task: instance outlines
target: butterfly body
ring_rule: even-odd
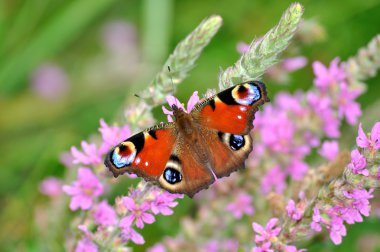
[[[252,139],[249,133],[253,126],[254,113],[258,110],[258,106],[269,100],[266,93],[265,84],[255,81],[240,84],[225,90],[197,104],[191,112],[187,113],[175,105],[172,106],[175,121],[164,124],[160,124],[145,130],[127,139],[111,150],[106,158],[105,163],[115,177],[125,172],[136,174],[149,181],[156,181],[163,188],[173,193],[184,193],[191,197],[199,191],[207,187],[215,181],[215,177],[220,178],[228,175],[232,172],[244,167],[244,163],[252,149]]]

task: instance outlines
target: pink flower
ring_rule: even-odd
[[[197,92],[196,90],[190,98],[187,104],[187,111],[177,98],[171,95],[167,96],[166,99],[170,107],[171,109],[173,105],[175,105],[179,108],[181,108],[184,112],[188,113],[192,112],[191,111],[194,107],[199,101],[200,100]],[[173,118],[171,116],[173,115],[173,111],[166,109],[166,107],[164,106],[162,106],[163,112],[168,116],[168,120],[169,122],[173,122]]]
[[[278,219],[276,218],[271,218],[268,222],[265,228],[265,229],[260,225],[254,222],[252,224],[253,229],[256,233],[255,241],[256,243],[272,241],[271,240],[274,238],[280,233],[281,229],[282,228],[276,227],[278,228],[275,227],[278,221]]]
[[[34,92],[43,97],[52,100],[56,100],[63,97],[68,91],[69,87],[68,79],[65,73],[62,68],[56,65],[51,64],[47,64],[41,66],[33,72],[32,80],[31,82],[31,86]]]
[[[318,152],[321,156],[329,160],[334,160],[337,156],[339,152],[339,146],[337,141],[324,141],[321,148]]]
[[[355,188],[350,192],[345,191],[344,194],[346,198],[355,200],[348,206],[357,210],[363,215],[368,217],[370,212],[370,204],[369,199],[373,198],[373,189],[369,189],[368,191],[364,189],[359,188]]]
[[[156,215],[160,213],[167,216],[173,214],[173,210],[171,208],[175,207],[178,203],[178,202],[173,201],[178,198],[183,198],[183,195],[179,194],[172,194],[168,192],[164,191],[165,192],[158,191],[158,193],[155,198],[151,203],[151,208],[152,212]]]
[[[103,186],[100,182],[96,175],[88,168],[82,167],[78,169],[78,176],[77,181],[73,182],[72,186],[67,185],[63,186],[63,191],[72,197],[70,204],[70,208],[73,212],[79,208],[83,210],[87,210],[91,208],[93,200],[93,198],[100,196],[103,192]]]
[[[262,191],[266,194],[270,192],[274,189],[274,191],[280,194],[283,192],[286,186],[285,181],[286,176],[285,174],[279,166],[275,166],[270,170],[267,173],[262,179],[261,181],[261,185]]]
[[[316,116],[320,118],[322,123],[323,130],[328,137],[335,138],[340,136],[339,128],[340,126],[340,120],[335,116],[334,112],[331,107],[331,98],[325,95],[319,95],[314,92],[307,92],[307,101],[310,106],[314,111]]]
[[[360,92],[356,91],[352,91],[348,90],[348,86],[344,81],[340,86],[341,88],[338,99],[338,112],[340,117],[345,117],[348,123],[352,125],[356,124],[358,117],[360,117],[362,113],[360,108],[360,104],[358,104],[355,100],[360,94]]]
[[[60,195],[62,192],[62,181],[54,177],[47,177],[41,182],[40,187],[40,192],[45,195],[52,197],[56,197]]]
[[[116,224],[117,219],[115,210],[105,201],[103,201],[95,207],[95,212],[94,210],[93,216],[95,220],[95,222],[101,225],[112,225]]]
[[[288,217],[292,217],[290,218],[296,221],[300,220],[302,218],[304,211],[304,204],[297,204],[296,206],[295,202],[291,199],[288,203],[286,207]]]
[[[336,138],[340,136],[340,130],[339,132],[340,124],[340,120],[336,117],[331,109],[326,109],[319,114],[319,116],[322,120],[323,126],[323,131],[325,132],[326,136],[332,138]]]
[[[271,245],[271,242],[265,242],[267,243],[263,243],[261,246],[257,247],[254,247],[252,250],[252,252],[274,252],[274,250],[270,249]]]
[[[71,153],[74,158],[73,163],[77,164],[81,163],[86,165],[95,164],[100,164],[102,161],[101,156],[98,152],[95,144],[90,144],[85,141],[82,141],[81,144],[84,153],[80,152],[75,146],[71,147]]]
[[[310,107],[312,107],[314,111],[318,114],[323,111],[331,108],[331,100],[329,96],[324,96],[317,94],[313,91],[309,91],[306,95],[307,102],[309,103]]]
[[[289,119],[285,111],[276,111],[273,109],[268,108],[264,111],[262,119],[260,117],[260,123],[262,123],[261,134],[262,142],[275,152],[289,153],[294,145],[293,139],[294,141],[295,126],[293,122]],[[265,120],[266,117],[270,120]]]
[[[251,215],[254,213],[254,209],[252,206],[252,198],[251,196],[247,194],[242,192],[243,193],[239,193],[233,202],[229,203],[226,207],[225,210],[231,212],[236,219],[241,219],[244,214]]]
[[[318,61],[314,62],[312,65],[314,73],[316,77],[314,80],[314,85],[322,90],[326,90],[329,87],[331,87],[337,84],[345,79],[345,72],[343,67],[338,65],[339,63],[339,58],[335,58],[330,64],[329,68],[326,68],[323,64]]]
[[[129,227],[122,227],[121,237],[125,243],[126,242],[130,240],[131,240],[136,244],[144,244],[145,242],[145,241],[142,235],[135,231],[133,228]]]
[[[78,243],[75,249],[75,252],[97,252],[98,250],[97,245],[93,243],[90,239],[85,238],[83,239],[78,241]]]
[[[103,141],[101,146],[99,149],[99,153],[102,155],[108,152],[111,147],[115,146],[121,142],[122,141],[126,139],[131,135],[131,131],[128,125],[126,125],[120,128],[118,127],[106,125],[108,124],[102,119],[100,121],[101,128],[100,126],[99,130],[102,136]]]
[[[322,230],[321,224],[322,220],[322,218],[320,214],[320,210],[316,207],[315,206],[313,210],[312,223],[311,222],[310,227],[314,230],[318,232],[321,232]]]
[[[330,224],[329,230],[330,238],[336,246],[342,242],[342,236],[345,236],[346,234],[346,229],[344,225],[343,224],[343,219],[342,219],[339,217],[333,217]]]
[[[367,138],[367,137],[362,128],[362,124],[360,122],[359,126],[358,135],[356,139],[357,146],[361,147],[362,148],[367,148],[371,149],[376,150],[380,149],[380,122],[378,122],[372,127],[370,138]]]
[[[348,166],[354,174],[361,174],[365,176],[369,176],[369,170],[366,169],[367,164],[366,159],[357,149],[356,149],[351,152],[351,161],[349,165]]]
[[[285,92],[281,92],[276,95],[275,100],[275,106],[279,109],[293,112],[294,114],[300,117],[304,117],[308,112],[308,108],[304,108],[306,107],[301,104],[302,97],[302,93],[297,93],[294,95]]]
[[[123,202],[125,206],[130,212],[128,215],[121,219],[120,223],[120,227],[125,228],[131,227],[132,223],[136,220],[136,225],[139,229],[144,227],[144,222],[150,224],[154,222],[155,220],[154,216],[148,213],[145,212],[150,209],[150,205],[148,202],[144,202],[140,205],[136,205],[135,200],[129,197],[123,197]]]
[[[283,60],[281,64],[284,70],[291,72],[302,68],[306,66],[307,62],[307,58],[302,56],[298,56],[298,57],[287,58]]]

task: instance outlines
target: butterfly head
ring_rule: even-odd
[[[186,113],[183,109],[183,108],[180,107],[175,104],[174,103],[171,107],[173,111],[173,114],[177,121],[180,117],[181,118],[185,117]]]

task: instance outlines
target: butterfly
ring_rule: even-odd
[[[135,174],[145,180],[158,182],[159,186],[172,193],[178,193],[185,194],[191,197],[201,190],[207,188],[218,178],[228,176],[233,172],[244,167],[244,163],[252,149],[252,140],[250,133],[253,127],[252,121],[259,106],[269,101],[264,83],[257,81],[249,81],[229,88],[196,104],[189,114],[174,104],[172,108],[175,121],[156,125],[130,137],[113,148],[107,155],[105,159],[105,164],[115,177],[125,173]]]

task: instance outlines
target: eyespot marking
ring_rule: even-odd
[[[164,178],[168,183],[173,185],[174,184],[178,183],[182,181],[182,174],[177,170],[170,167],[167,167],[164,172],[163,176]]]
[[[131,142],[124,142],[117,147],[116,147],[112,153],[111,158],[113,164],[118,168],[120,168],[131,165],[131,164],[135,159],[137,153],[134,144]]]
[[[229,145],[231,149],[235,151],[240,149],[245,146],[245,141],[244,136],[238,135],[231,135],[229,141]]]
[[[180,166],[181,162],[177,155],[172,154],[169,158],[169,161],[173,161],[175,163],[179,164]]]
[[[248,84],[243,84],[239,85],[232,90],[232,96],[236,102],[237,103],[243,105],[250,105],[261,98],[261,94],[259,89],[256,85],[246,83]]]
[[[220,140],[228,146],[231,150],[235,151],[239,150],[245,146],[246,142],[246,140],[244,136],[240,135],[235,135],[228,133],[218,132],[218,136]]]

